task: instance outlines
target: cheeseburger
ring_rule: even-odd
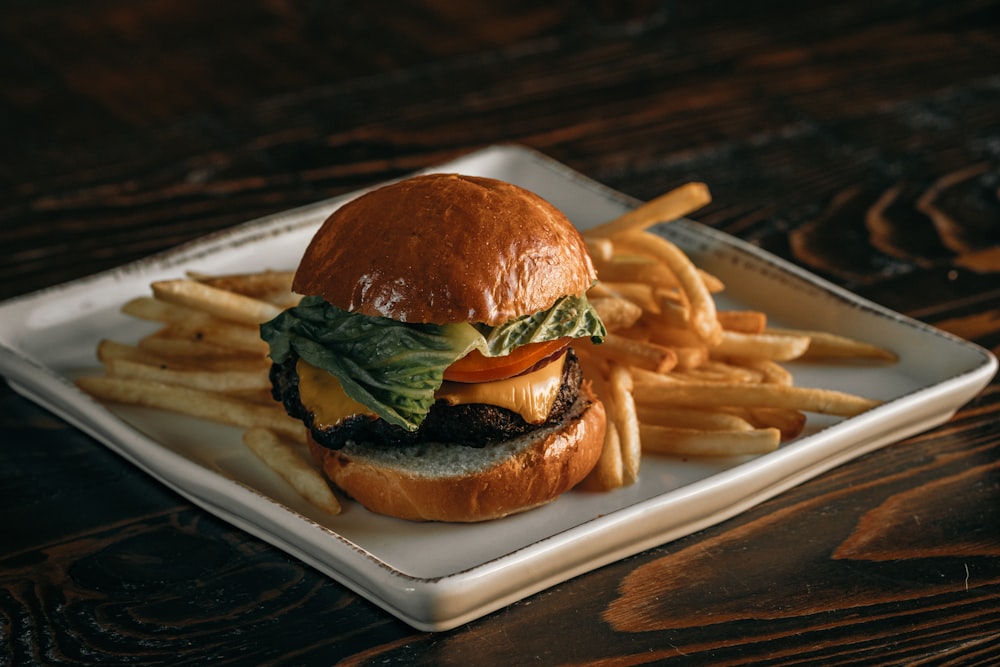
[[[581,235],[555,207],[529,191],[499,180],[450,174],[413,177],[369,192],[340,207],[320,227],[305,252],[292,283],[302,301],[260,328],[270,348],[273,396],[309,429],[311,453],[326,476],[345,493],[373,512],[407,519],[469,522],[498,518],[549,502],[584,479],[601,455],[605,426],[604,408],[591,391],[571,346],[574,339],[587,338],[599,343],[606,330],[584,295],[597,276]]]

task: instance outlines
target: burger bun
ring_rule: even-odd
[[[602,451],[606,424],[605,410],[586,382],[574,407],[562,422],[510,440],[481,447],[457,446],[453,444],[424,444],[405,447],[377,447],[363,443],[351,443],[339,450],[326,449],[310,439],[311,453],[325,475],[342,491],[369,510],[377,513],[415,521],[474,522],[500,518],[548,503],[582,481],[596,464]]]

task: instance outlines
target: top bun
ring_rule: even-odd
[[[494,326],[550,307],[562,296],[585,293],[597,276],[582,236],[558,209],[528,190],[495,179],[449,174],[433,174],[415,177],[375,189],[343,205],[328,218],[310,242],[292,284],[298,294],[319,296],[342,310],[414,323],[479,322]]]

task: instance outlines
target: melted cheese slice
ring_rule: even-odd
[[[565,356],[538,370],[515,377],[497,381],[473,384],[445,382],[435,395],[437,399],[445,401],[451,405],[477,403],[496,405],[518,413],[529,423],[540,423],[544,421],[551,409],[560,388]],[[336,425],[348,417],[359,414],[376,415],[372,410],[347,396],[336,377],[299,359],[297,363],[300,400],[305,408],[313,413],[315,426],[324,427]]]
[[[359,414],[376,415],[371,409],[353,400],[344,392],[340,383],[334,375],[299,359],[296,365],[296,370],[299,380],[299,397],[302,404],[307,410],[313,413],[314,423],[317,427],[325,427],[334,426],[350,416]]]
[[[437,399],[447,401],[450,405],[476,403],[495,405],[519,413],[526,422],[536,424],[542,423],[550,412],[561,386],[565,354],[559,359],[535,371],[507,379],[483,383],[468,383],[444,382],[435,395]]]

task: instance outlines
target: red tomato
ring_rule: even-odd
[[[445,370],[444,380],[468,383],[481,383],[513,377],[529,369],[543,359],[554,354],[568,345],[569,337],[555,340],[528,344],[516,349],[506,356],[496,357],[485,357],[477,349],[455,362]]]

